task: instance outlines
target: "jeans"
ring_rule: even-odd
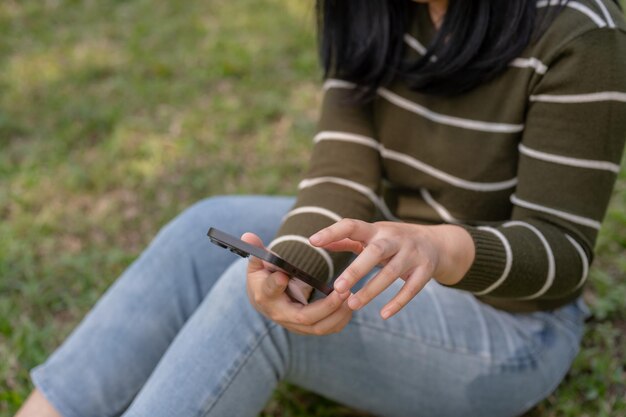
[[[260,314],[248,302],[245,286],[247,262],[210,243],[205,233],[211,225],[238,236],[247,231],[255,232],[267,245],[295,200],[290,197],[248,196],[211,197],[192,206],[163,228],[142,255],[113,284],[66,341],[44,363],[31,371],[34,384],[64,417],[117,416],[257,416],[279,382],[284,380],[349,406],[383,416],[516,416],[550,394],[564,377],[578,350],[587,309],[581,300],[551,312],[513,314],[487,306],[468,293],[439,285],[433,280],[398,314],[385,322],[379,317],[380,308],[400,289],[399,281],[357,313],[341,333],[319,337],[293,334]]]

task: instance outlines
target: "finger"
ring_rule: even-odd
[[[240,239],[244,241],[255,246],[263,248],[264,246],[262,240],[256,235],[252,233],[247,232],[242,235]],[[254,256],[250,256],[248,264],[248,274],[264,269],[266,269],[262,261]]]
[[[316,335],[325,335],[340,332],[350,320],[352,316],[352,312],[344,302],[335,312],[316,323],[310,327],[310,333]]]
[[[350,219],[343,219],[319,231],[310,237],[309,240],[314,246],[320,246],[347,238],[362,242],[366,242],[370,240],[375,233],[375,227],[371,224],[360,220]]]
[[[368,304],[373,299],[386,289],[401,276],[407,269],[405,260],[401,253],[398,253],[381,269],[379,273],[367,282],[364,287],[355,294],[349,298],[348,303],[349,307],[354,310],[358,310]]]
[[[409,277],[398,293],[394,296],[390,302],[385,305],[381,311],[381,316],[383,319],[387,319],[398,312],[420,292],[429,281],[433,272],[428,269],[418,267]]]
[[[263,282],[262,289],[266,297],[270,298],[274,298],[284,293],[287,287],[289,279],[287,275],[279,271],[277,271],[270,274]]]
[[[313,287],[297,278],[289,279],[288,285],[286,291],[290,297],[304,305],[307,305],[310,296],[313,290]]]
[[[339,292],[345,292],[380,263],[395,254],[398,249],[397,243],[391,240],[385,239],[379,239],[368,244],[352,263],[343,271],[334,283],[334,288]]]
[[[268,312],[268,317],[275,322],[283,326],[297,324],[295,318],[302,306],[299,302],[292,301],[287,294],[284,293],[280,296],[267,301],[265,305],[266,309]]]
[[[352,252],[357,254],[361,253],[364,248],[363,244],[361,242],[355,241],[351,239],[346,238],[339,241],[329,243],[321,247],[330,251],[343,252]]]
[[[287,328],[290,331],[298,334],[309,335],[323,335],[337,332],[343,328],[348,323],[352,316],[352,309],[351,311],[344,302],[337,310],[313,325],[308,325],[296,323],[289,323],[283,326]]]
[[[295,317],[302,305],[292,301],[285,292],[279,293],[276,296],[270,297],[266,294],[264,288],[266,279],[249,280],[247,281],[248,287],[248,292],[251,303],[257,310],[270,319],[282,325],[290,323],[295,323]],[[268,278],[273,274],[269,274],[265,277]]]
[[[296,317],[296,322],[305,325],[312,325],[329,316],[340,308],[349,294],[348,292],[341,294],[335,291],[334,291],[326,297],[315,301],[301,308]]]

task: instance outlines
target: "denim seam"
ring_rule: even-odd
[[[260,334],[255,344],[251,347],[249,351],[243,358],[241,363],[236,370],[223,386],[220,392],[216,395],[214,399],[209,405],[204,407],[204,409],[199,416],[205,416],[212,410],[219,400],[224,394],[236,377],[246,364],[250,358],[256,351],[259,346],[264,339],[278,324],[270,323],[264,332]]]

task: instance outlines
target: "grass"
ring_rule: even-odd
[[[27,370],[41,362],[63,339],[121,271],[136,257],[162,224],[191,203],[210,195],[237,193],[292,194],[307,162],[319,99],[312,3],[293,0],[184,1],[132,0],[2,0],[0,8],[0,146],[0,415],[11,415],[31,390]],[[588,298],[595,315],[585,337],[583,349],[564,384],[539,407],[542,416],[626,416],[626,336],[626,260],[626,171],[622,171],[611,207],[599,239]],[[296,388],[282,385],[263,413],[267,416],[356,416],[360,414]]]

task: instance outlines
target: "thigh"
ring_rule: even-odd
[[[206,199],[190,207],[163,228],[149,246],[111,287],[60,348],[56,350],[44,364],[34,369],[31,375],[35,384],[56,407],[69,415],[116,415],[129,403],[151,373],[172,341],[188,319],[196,310],[219,277],[238,257],[210,243],[205,233],[211,225],[234,234],[252,231],[268,241],[278,227],[282,217],[293,203],[293,199],[288,197],[232,196]]]
[[[433,281],[396,316],[386,321],[381,319],[379,313],[383,306],[399,289],[399,281],[362,310],[356,312],[350,324],[339,334],[322,337],[290,335],[291,357],[287,379],[296,384],[353,407],[386,416],[429,415],[446,416],[470,415],[491,416],[512,416],[520,414],[550,393],[565,375],[577,351],[582,329],[583,315],[570,305],[561,312],[519,315],[502,312],[479,302],[470,294],[441,286]]]
[[[206,235],[209,227],[213,226],[237,235],[249,231],[258,234],[262,239],[269,240],[278,228],[282,217],[293,203],[293,198],[265,196],[220,196],[206,199],[191,206],[163,227],[147,248],[111,287],[90,313],[90,322],[95,323],[97,328],[105,327],[136,333],[136,323],[143,323],[141,334],[147,334],[147,329],[152,329],[151,336],[158,346],[164,348],[193,313],[220,276],[239,257],[211,243]],[[143,338],[139,343],[148,343]]]

